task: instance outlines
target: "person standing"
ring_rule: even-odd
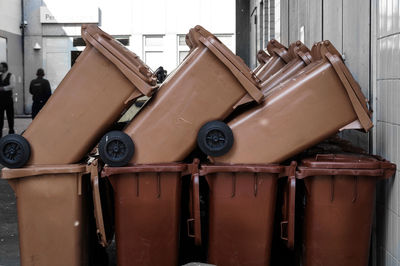
[[[32,95],[33,95],[32,114],[32,119],[34,119],[39,112],[46,103],[48,99],[49,99],[51,95],[51,91],[50,84],[48,80],[43,78],[45,74],[43,69],[39,68],[36,73],[37,77],[37,78],[31,81],[29,90]]]
[[[2,137],[2,133],[4,125],[4,112],[6,112],[8,123],[9,130],[9,134],[15,134],[14,127],[14,106],[13,101],[12,92],[15,87],[15,83],[16,83],[14,75],[8,71],[8,64],[4,62],[1,62],[0,65],[0,119],[0,137]]]

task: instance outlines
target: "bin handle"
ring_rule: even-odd
[[[309,52],[305,53],[301,51],[297,51],[297,54],[306,65],[309,65],[312,61],[312,60],[311,56]]]
[[[275,48],[274,47],[273,52],[277,55],[286,63],[288,63],[291,59],[290,55],[288,54],[287,49],[283,48]]]
[[[199,173],[198,166],[198,161],[195,160],[193,164],[192,170],[192,174],[191,179],[192,187],[190,191],[191,193],[191,218],[187,220],[188,232],[188,236],[194,238],[195,244],[195,245],[200,246],[202,242],[201,235],[201,226],[200,203]],[[190,234],[191,222],[193,225],[193,235],[191,232]]]
[[[346,90],[350,100],[362,126],[366,132],[373,126],[372,122],[369,116],[369,111],[361,104],[360,100],[360,96],[357,96],[356,91],[358,90],[357,85],[355,88],[350,84],[353,83],[353,86],[355,81],[350,83],[348,79],[349,76],[346,77],[344,70],[343,72],[344,67],[342,66],[343,62],[336,56],[334,56],[330,53],[326,53],[326,57],[332,65],[337,74],[342,82],[342,83]]]
[[[107,240],[104,223],[103,216],[101,201],[99,186],[99,180],[98,161],[96,158],[90,165],[91,182],[92,186],[92,191],[94,207],[94,215],[96,223],[98,240],[100,244],[104,247],[106,247],[110,244]]]
[[[257,73],[260,68],[266,63],[267,63],[268,60],[272,57],[263,50],[259,50],[261,51],[258,51],[257,56],[257,61],[260,63],[259,66],[256,68],[257,69],[252,72]]]
[[[134,71],[119,60],[114,57],[109,50],[105,48],[105,44],[108,45],[106,41],[101,38],[95,39],[83,29],[82,34],[87,41],[94,47],[98,50],[109,60],[115,65],[132,84],[141,92],[146,96],[150,96],[155,88],[148,84],[135,73],[135,75],[132,75],[132,71]]]
[[[288,182],[287,187],[289,191],[286,193],[285,206],[284,205],[285,213],[282,215],[285,215],[285,220],[280,223],[281,239],[286,241],[286,244],[289,249],[294,249],[295,231],[295,207],[296,185],[296,180],[295,176],[288,176]],[[286,236],[285,234],[286,231]]]
[[[245,75],[245,73],[241,72],[221,51],[216,47],[221,45],[218,42],[214,41],[211,43],[212,39],[210,38],[207,39],[203,37],[198,38],[217,58],[225,64],[225,65],[231,72],[241,84],[243,87],[254,100],[259,103],[263,100],[264,96],[262,92],[258,89],[258,87],[251,82]]]
[[[149,72],[145,73],[148,68],[146,68],[143,66],[137,66],[126,60],[124,60],[124,63],[139,76],[144,76],[148,82],[154,82],[152,78],[152,74]],[[115,45],[111,44],[110,43],[107,39],[100,35],[96,35],[95,38],[96,40],[108,50],[114,54],[122,54],[116,49]],[[126,55],[131,58],[133,57],[128,55]]]

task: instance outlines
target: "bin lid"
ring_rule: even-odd
[[[201,26],[197,25],[188,32],[188,38],[192,44],[197,44],[193,46],[196,47],[201,43],[211,51],[231,72],[235,77],[242,85],[244,89],[248,92],[248,94],[258,102],[261,102],[264,97],[259,87],[260,81],[244,62],[241,58],[237,56],[228,48],[216,37],[207,31]]]
[[[350,175],[359,176],[363,175],[372,176],[381,176],[387,178],[393,175],[396,169],[396,165],[378,156],[359,154],[317,154],[315,157],[303,159],[300,164],[299,169],[296,175],[297,177],[302,178],[309,176],[320,174],[321,175]]]
[[[262,65],[268,62],[268,60],[272,57],[264,50],[260,50],[259,52],[258,50],[257,57],[257,61]]]
[[[342,56],[341,54],[329,40],[323,40],[325,41],[318,42],[313,45],[311,51],[312,56],[316,61],[325,57],[327,53],[337,56],[342,60],[343,60]]]
[[[5,168],[1,169],[1,179],[11,179],[32,176],[36,176],[48,174],[63,174],[82,173],[86,173],[88,172],[86,164],[69,164],[65,165],[33,165],[22,168],[15,169]]]
[[[132,83],[144,94],[148,96],[153,89],[152,86],[155,86],[157,82],[157,77],[143,61],[135,54],[129,50],[111,36],[103,31],[95,25],[82,25],[82,37],[86,43],[91,45],[112,62],[120,69],[129,80],[136,81]],[[129,70],[130,72],[122,71],[123,67]],[[140,81],[144,81],[142,85]],[[135,77],[139,77],[139,80]],[[134,77],[130,76],[134,75]]]
[[[353,168],[360,169],[373,169],[380,168],[381,161],[374,157],[361,154],[318,154],[312,158],[302,159],[301,166],[311,167],[316,168],[327,168],[340,169],[344,168],[349,169]]]
[[[298,58],[304,61],[305,64],[307,65],[314,61],[314,60],[311,55],[311,51],[300,41],[296,41],[289,46],[288,51],[290,55],[291,58]]]
[[[343,85],[346,91],[353,106],[354,110],[357,115],[358,119],[358,128],[362,128],[367,132],[373,125],[371,120],[372,114],[369,110],[367,105],[368,101],[363,94],[361,89],[359,85],[352,75],[348,68],[344,63],[342,58],[334,46],[328,41],[320,42],[313,46],[312,51],[312,56],[314,60],[318,60],[320,56],[322,60],[326,60],[330,63],[337,74]]]
[[[205,175],[215,173],[227,172],[232,173],[269,173],[280,174],[285,173],[286,167],[282,165],[276,164],[226,164],[221,163],[217,164],[205,164],[201,165],[200,171],[200,175]]]
[[[167,163],[163,164],[151,164],[135,165],[120,167],[113,167],[105,166],[102,171],[102,177],[106,177],[114,175],[122,174],[137,173],[150,173],[154,172],[158,173],[163,172],[179,172],[186,173],[186,172],[188,168],[188,164],[180,163]]]
[[[288,48],[281,44],[281,43],[274,39],[273,39],[269,41],[267,45],[267,50],[270,55],[273,56],[274,54],[280,57],[287,63],[291,60],[291,56],[288,52]]]

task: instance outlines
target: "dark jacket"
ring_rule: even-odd
[[[51,95],[51,90],[50,85],[48,80],[40,77],[38,77],[38,78],[31,81],[29,90],[30,92],[33,96],[33,101],[36,102],[44,102],[44,103],[48,100]]]
[[[10,84],[11,73],[7,73],[9,74],[2,80],[1,76],[3,75],[0,72],[0,87],[5,86],[11,85]],[[0,91],[0,100],[7,100],[8,98],[12,98],[12,92],[11,90],[9,91]]]

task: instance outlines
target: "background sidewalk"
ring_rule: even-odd
[[[21,134],[29,125],[32,121],[33,120],[29,117],[30,118],[15,118],[15,123],[14,127],[16,134]],[[8,133],[9,129],[7,120],[5,119],[4,121],[3,136],[6,136]]]
[[[18,226],[17,221],[17,210],[14,192],[5,180],[0,179],[0,266],[16,266],[20,265],[19,258]],[[31,118],[15,118],[15,130],[17,134],[21,134],[28,126],[32,120]],[[7,135],[9,130],[7,120],[4,120],[3,136]],[[0,169],[4,166],[0,165]]]

